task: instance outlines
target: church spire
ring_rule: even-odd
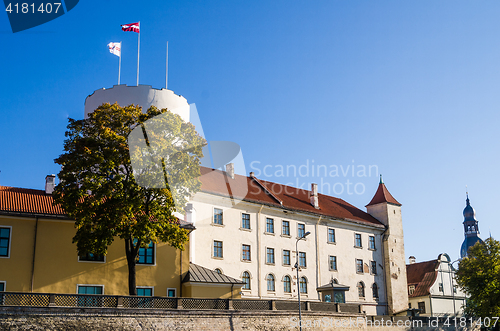
[[[474,208],[470,205],[470,201],[468,195],[468,191],[466,188],[466,206],[463,211],[464,221],[463,220],[464,230],[464,234],[465,238],[462,244],[460,253],[462,258],[466,257],[468,252],[469,248],[478,242],[482,242],[479,236],[478,222],[476,219],[475,212]]]

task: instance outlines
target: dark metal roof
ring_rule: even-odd
[[[347,291],[351,288],[350,287],[346,285],[331,283],[324,285],[317,288],[317,291],[321,292],[322,291],[330,290]]]
[[[196,264],[190,263],[189,271],[184,278],[182,282],[184,283],[188,282],[205,283],[233,284],[244,284],[244,282],[240,280],[221,274],[220,274],[215,271],[201,266]]]

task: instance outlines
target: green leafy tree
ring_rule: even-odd
[[[144,114],[139,106],[120,107],[116,104],[103,104],[85,119],[79,120],[69,119],[63,153],[54,161],[62,166],[59,175],[60,182],[54,192],[55,203],[60,204],[69,216],[75,219],[76,233],[72,241],[77,245],[78,254],[106,254],[108,246],[117,238],[124,240],[129,274],[129,295],[136,295],[136,275],[135,270],[140,247],[145,248],[151,243],[165,242],[181,250],[188,237],[188,231],[179,227],[178,220],[174,215],[175,211],[181,212],[190,195],[199,190],[201,184],[198,178],[200,174],[199,167],[205,140],[197,134],[193,125],[185,122],[178,115],[152,107]],[[141,165],[141,158],[149,160],[143,168],[133,169],[131,162]],[[142,176],[142,185],[137,184],[135,176]],[[148,124],[153,124],[154,130],[146,131]],[[148,172],[147,165],[151,166],[149,178],[143,174]],[[174,187],[172,179],[182,184]]]
[[[457,282],[469,296],[465,310],[465,314],[471,316],[485,318],[500,317],[500,243],[492,238],[487,238],[484,243],[478,242],[468,250],[468,256],[460,261],[456,275]]]

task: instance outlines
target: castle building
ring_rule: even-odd
[[[464,227],[464,234],[465,238],[461,246],[460,253],[461,259],[467,256],[469,248],[478,242],[482,242],[482,240],[479,236],[479,232],[478,221],[476,220],[474,208],[470,204],[470,202],[467,194],[466,202],[466,206],[463,211],[464,221],[463,223]]]
[[[203,168],[201,174],[202,188],[194,197],[186,209],[186,221],[190,222],[198,229],[190,234],[190,261],[242,280],[245,284],[241,290],[242,298],[267,299],[296,299],[299,291],[302,300],[319,300],[362,304],[367,315],[392,314],[407,309],[408,297],[407,291],[401,206],[391,195],[382,180],[375,195],[367,207],[367,213],[340,199],[318,193],[316,184],[312,184],[310,191],[258,179],[252,172],[248,177],[235,174],[230,164],[225,171]],[[297,280],[295,264],[298,258],[299,278]],[[309,232],[305,239],[299,239]]]

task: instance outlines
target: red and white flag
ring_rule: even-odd
[[[106,46],[108,46],[110,53],[115,54],[113,55],[121,56],[121,42],[111,42]]]
[[[139,33],[140,31],[140,22],[136,22],[136,23],[127,24],[123,25],[121,25],[123,31],[131,31]]]

